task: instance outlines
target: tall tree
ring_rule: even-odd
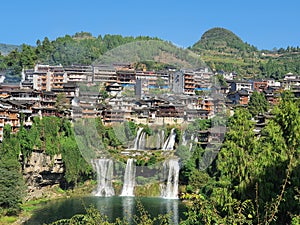
[[[250,113],[254,116],[258,115],[259,113],[263,113],[267,112],[270,107],[269,102],[268,102],[263,94],[256,91],[254,91],[250,98],[250,100],[248,104],[248,108]]]
[[[22,203],[22,199],[24,195],[24,189],[25,187],[20,169],[20,165],[17,159],[9,157],[3,157],[0,161],[0,175],[1,173],[0,180],[0,208],[4,209],[4,214],[9,215],[15,215],[21,210],[20,205]]]
[[[248,193],[244,193],[243,190],[250,184],[252,177],[251,171],[253,163],[255,159],[255,153],[257,148],[255,139],[255,135],[253,131],[254,125],[250,119],[252,115],[245,109],[237,109],[232,117],[228,120],[228,133],[226,134],[225,141],[218,156],[217,163],[217,168],[220,174],[218,178],[219,187],[214,189],[213,198],[225,209],[232,212],[232,205],[235,199],[244,200],[248,198]]]

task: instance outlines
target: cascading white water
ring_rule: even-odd
[[[194,138],[195,140],[194,134],[192,134],[189,146],[189,152],[191,152],[193,148]],[[197,143],[196,142],[196,144],[197,144]]]
[[[178,189],[179,171],[180,169],[178,159],[168,159],[170,160],[166,160],[163,165],[164,173],[164,184],[161,185],[161,196],[165,198],[175,199],[178,198]],[[166,180],[166,184],[165,182]]]
[[[175,130],[173,127],[172,129],[169,136],[165,142],[163,146],[162,150],[173,150],[174,148],[176,135]]]
[[[146,133],[144,132],[142,132],[140,136],[138,147],[138,150],[142,150],[146,149]]]
[[[121,196],[134,196],[135,178],[136,171],[136,167],[134,161],[135,160],[131,158],[127,160],[127,162],[124,177],[124,182],[122,191]]]
[[[94,169],[97,173],[97,189],[92,193],[96,196],[104,196],[106,197],[115,195],[115,193],[112,185],[113,171],[113,161],[110,159],[93,159],[92,161],[92,165]]]
[[[137,132],[136,138],[134,140],[133,150],[138,150],[139,146],[140,139],[141,133],[143,129],[143,128],[140,127]]]
[[[182,143],[181,144],[185,146],[187,145],[186,133],[185,130],[182,136]]]

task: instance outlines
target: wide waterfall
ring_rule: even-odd
[[[162,150],[173,150],[174,148],[176,135],[175,130],[176,129],[172,128],[169,136],[165,142],[163,146]]]
[[[170,199],[178,198],[178,189],[179,171],[180,169],[178,159],[168,159],[170,160],[166,160],[163,165],[164,179],[164,184],[161,185],[161,196],[165,198],[172,198]]]
[[[136,169],[136,168],[134,160],[135,159],[129,158],[127,161],[124,178],[124,182],[122,191],[121,196],[134,196],[135,179]]]
[[[116,195],[115,194],[112,184],[113,172],[113,161],[110,159],[93,159],[92,161],[92,165],[94,169],[97,173],[97,189],[92,193],[96,196],[104,196],[106,196],[104,197]]]
[[[136,136],[131,147],[127,150],[152,150],[157,149],[157,150],[161,149],[166,150],[173,150],[175,142],[175,134],[176,136],[174,129],[171,130],[171,133],[167,140],[164,140],[164,131],[162,130],[155,130],[153,135],[147,135],[147,133],[142,129],[144,128],[139,128],[137,132]]]

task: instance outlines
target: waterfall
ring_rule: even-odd
[[[194,134],[192,134],[191,137],[189,145],[189,152],[191,152],[193,148],[194,138],[195,140]],[[196,144],[197,146],[197,143]]]
[[[165,198],[172,198],[170,199],[178,198],[178,190],[179,170],[179,166],[178,159],[168,159],[170,160],[166,160],[163,165],[164,175],[164,182],[167,181],[161,187],[161,196]]]
[[[145,150],[146,148],[146,133],[144,132],[142,132],[140,136],[138,147],[137,149],[140,150]]]
[[[112,184],[113,172],[113,161],[110,159],[93,159],[92,161],[92,165],[94,169],[97,173],[97,189],[92,193],[96,196],[103,196],[107,197],[108,196],[112,196],[115,194],[114,191]]]
[[[136,172],[136,168],[134,163],[134,159],[129,158],[127,161],[124,178],[124,182],[122,191],[121,196],[134,196],[135,177]]]
[[[143,129],[143,128],[140,127],[137,132],[137,134],[134,140],[134,144],[133,147],[134,145],[133,149],[136,150],[139,148],[139,145],[141,133]]]
[[[173,150],[174,148],[176,134],[175,132],[175,128],[172,128],[172,129],[169,136],[163,146],[162,150]]]
[[[189,152],[191,152],[193,148],[193,145],[192,141],[189,145]]]
[[[186,146],[187,144],[186,133],[185,130],[182,136],[182,145]]]

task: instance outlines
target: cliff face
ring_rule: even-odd
[[[39,151],[34,151],[24,162],[23,171],[23,175],[26,183],[28,187],[28,198],[41,197],[44,195],[43,190],[58,184],[62,181],[64,174],[65,170],[61,155],[54,155],[52,158],[48,155],[43,152]]]

